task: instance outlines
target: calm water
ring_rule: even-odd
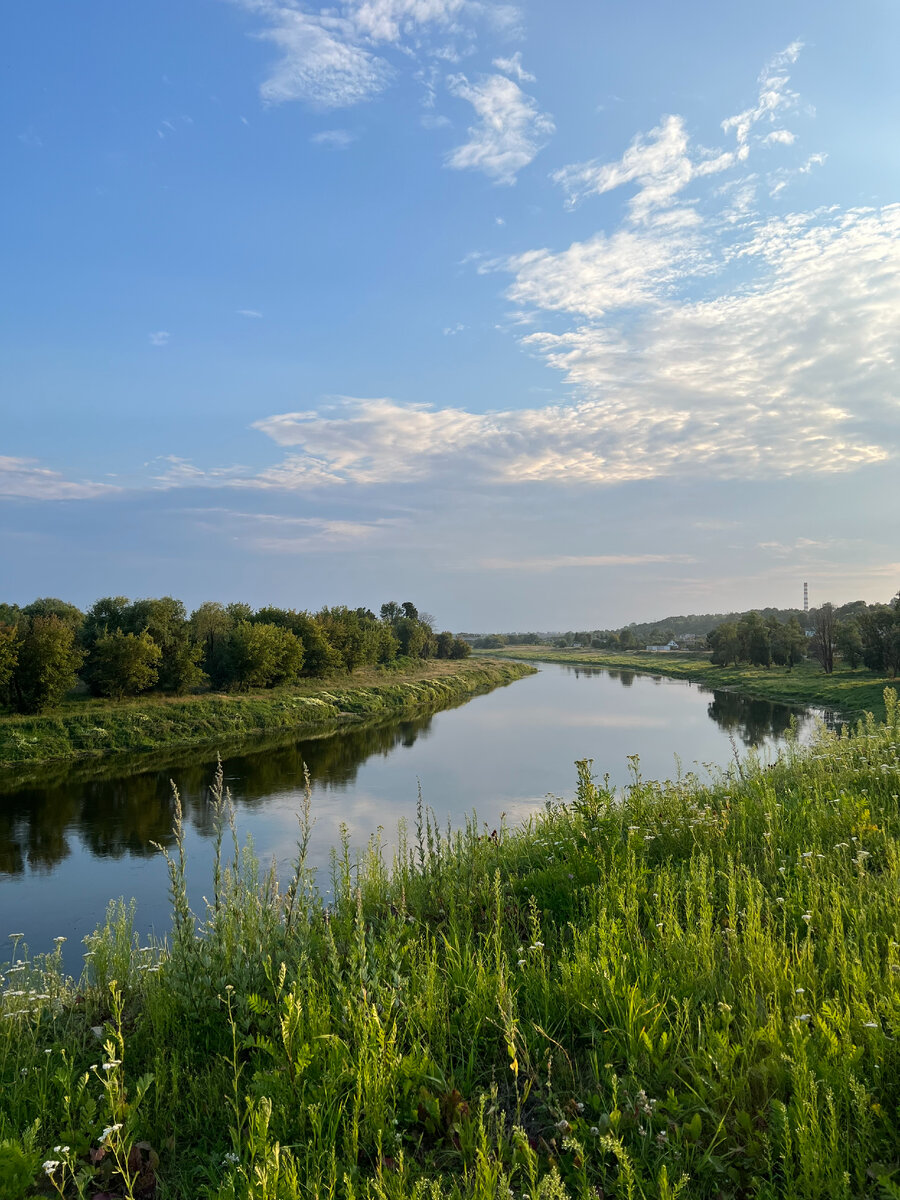
[[[330,853],[345,823],[356,847],[382,826],[389,841],[402,817],[414,824],[418,781],[425,800],[443,822],[461,823],[473,810],[490,826],[525,816],[543,805],[548,795],[569,798],[574,791],[576,758],[593,758],[595,771],[620,785],[629,779],[627,755],[639,754],[644,777],[668,778],[677,775],[676,753],[684,771],[729,763],[733,757],[732,742],[771,750],[783,738],[796,711],[804,738],[811,732],[815,718],[784,706],[706,690],[683,682],[634,674],[543,664],[540,673],[433,716],[344,731],[313,740],[256,743],[225,754],[226,778],[236,804],[239,833],[251,836],[261,860],[275,859],[285,875],[293,853],[304,760],[312,773],[314,825],[311,859],[327,889]],[[55,935],[67,936],[66,963],[71,970],[80,967],[81,938],[95,928],[110,897],[136,897],[139,928],[164,933],[169,925],[165,863],[150,843],[171,844],[170,778],[178,785],[184,803],[192,900],[198,906],[209,889],[211,852],[207,789],[215,768],[215,751],[194,751],[88,766],[60,767],[25,782],[0,776],[0,963],[7,957],[9,932],[23,932],[33,952],[48,949]]]

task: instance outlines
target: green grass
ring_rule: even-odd
[[[150,751],[161,748],[194,746],[295,729],[304,731],[344,722],[435,710],[531,673],[518,663],[470,662],[432,662],[403,672],[363,671],[329,680],[308,680],[293,688],[244,695],[208,694],[181,698],[155,697],[124,702],[71,700],[59,710],[35,717],[0,717],[0,767],[93,757],[124,751]]]
[[[580,762],[574,803],[552,805],[525,826],[491,832],[476,824],[449,835],[422,812],[389,869],[376,840],[356,862],[344,845],[333,861],[334,903],[325,909],[303,865],[309,814],[300,816],[297,873],[282,892],[229,831],[229,801],[213,788],[220,851],[206,909],[195,917],[188,908],[181,848],[170,861],[173,926],[167,945],[138,945],[131,909],[119,901],[89,943],[85,975],[77,984],[60,977],[58,954],[34,961],[17,945],[0,998],[0,1191],[5,1200],[52,1194],[231,1200],[512,1200],[746,1200],[841,1200],[900,1197],[900,708],[890,692],[883,725],[870,718],[842,736],[826,732],[808,750],[792,744],[772,767],[750,758],[708,786],[690,776],[665,785],[641,779],[614,795]]]
[[[886,686],[892,686],[895,681],[877,675],[863,668],[852,669],[839,662],[830,676],[816,663],[808,660],[790,670],[773,666],[768,669],[746,665],[723,667],[712,665],[709,654],[640,652],[618,653],[584,650],[556,650],[541,646],[523,646],[489,652],[491,657],[592,666],[621,671],[631,671],[694,681],[774,701],[833,709],[855,720],[866,711],[884,717],[883,693]]]

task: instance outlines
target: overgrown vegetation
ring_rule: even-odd
[[[220,774],[211,793],[219,847],[206,910],[195,917],[188,907],[181,837],[169,862],[174,925],[167,946],[138,944],[133,909],[119,901],[87,946],[85,976],[77,985],[60,977],[58,953],[32,960],[17,942],[4,976],[0,1028],[0,1193],[10,1200],[32,1195],[363,1200],[532,1199],[843,1200],[899,1196],[897,1120],[900,1092],[900,713],[891,692],[882,726],[869,717],[850,736],[825,733],[808,751],[792,745],[771,768],[749,758],[708,787],[692,776],[664,785],[635,777],[623,794],[614,794],[580,762],[576,800],[553,805],[523,829],[442,831],[423,811],[388,871],[377,841],[355,862],[345,844],[333,857],[334,904],[325,909],[304,866],[310,812],[301,815],[296,871],[283,891],[238,844]]]
[[[188,617],[183,603],[171,597],[130,601],[123,596],[99,599],[86,614],[65,601],[43,597],[24,607],[0,603],[0,704],[21,713],[39,713],[58,706],[80,680],[93,695],[119,700],[149,692],[182,695],[210,688],[240,692],[292,684],[303,678],[322,678],[368,666],[389,666],[405,660],[464,659],[471,646],[448,631],[435,633],[431,616],[419,612],[412,602],[383,604],[378,618],[369,608],[326,607],[315,614],[268,606],[255,611],[245,604],[204,603]]]
[[[365,670],[327,680],[307,680],[278,690],[247,694],[203,695],[179,698],[161,696],[124,702],[72,702],[55,712],[32,716],[8,717],[0,721],[0,766],[99,756],[115,752],[231,742],[243,737],[287,730],[305,730],[388,716],[433,711],[523,677],[533,670],[522,664],[487,662],[442,662],[402,659],[387,667]]]

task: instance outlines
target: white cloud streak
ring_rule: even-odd
[[[6,456],[0,456],[0,497],[41,501],[64,500],[86,500],[116,494],[121,490],[115,486],[85,481],[69,481],[60,473],[39,465],[35,459]]]
[[[455,96],[470,103],[479,121],[468,129],[469,141],[451,151],[446,160],[448,167],[461,170],[481,170],[498,184],[514,184],[518,173],[533,160],[552,135],[555,127],[552,118],[539,110],[533,98],[524,93],[517,83],[503,75],[497,74],[484,77],[472,84],[462,73],[448,77],[448,86]]]

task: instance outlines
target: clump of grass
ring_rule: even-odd
[[[32,962],[18,945],[4,976],[0,1025],[0,1195],[124,1195],[245,1200],[413,1200],[738,1198],[832,1200],[898,1195],[900,1064],[900,709],[889,691],[884,724],[869,718],[849,733],[823,733],[809,750],[792,745],[772,767],[749,757],[709,786],[690,776],[666,785],[640,778],[616,794],[581,762],[574,803],[555,803],[522,828],[443,830],[424,806],[389,866],[376,839],[355,859],[345,840],[333,858],[334,902],[325,907],[305,871],[310,805],[301,814],[294,878],[283,891],[238,839],[220,772],[211,792],[218,837],[213,892],[201,914],[188,908],[181,836],[169,861],[174,925],[169,941],[142,949],[133,936],[133,912],[119,903],[90,943],[89,967],[78,985],[61,978],[58,957]]]

